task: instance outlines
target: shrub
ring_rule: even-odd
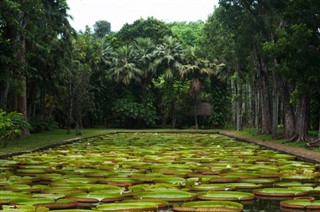
[[[29,129],[30,127],[29,123],[25,120],[21,113],[13,112],[7,113],[0,108],[0,145],[5,147],[7,145],[7,141],[11,140],[15,138],[21,134],[24,129]]]
[[[51,117],[47,117],[40,115],[35,117],[30,120],[31,130],[32,133],[37,133],[54,129],[58,128],[58,123],[54,121]]]

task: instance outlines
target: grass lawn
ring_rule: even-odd
[[[31,136],[24,138],[20,139],[16,139],[9,141],[7,146],[5,147],[0,147],[0,155],[17,152],[24,151],[31,151],[36,149],[39,148],[50,145],[64,142],[66,140],[78,137],[89,137],[91,136],[104,134],[108,132],[112,132],[110,130],[100,129],[87,129],[80,131],[82,132],[82,136],[76,136],[75,130],[70,133],[72,134],[66,134],[66,130],[58,129],[59,130],[54,130],[36,134],[32,134]]]
[[[308,142],[287,142],[287,139],[278,139],[276,140],[272,138],[272,135],[261,135],[257,133],[256,129],[248,128],[247,128],[242,131],[239,131],[229,130],[236,134],[248,137],[254,138],[260,140],[265,140],[273,142],[280,144],[287,145],[293,147],[300,148],[313,151],[316,152],[320,152],[320,148],[306,148],[305,145]],[[313,131],[308,133],[312,136],[316,136],[317,134],[317,132]]]

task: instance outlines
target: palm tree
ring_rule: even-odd
[[[173,88],[174,78],[178,78],[178,72],[183,60],[183,47],[177,39],[170,36],[165,36],[162,43],[157,46],[154,52],[155,60],[153,64],[155,68],[160,71],[161,77],[164,84],[162,90],[163,91],[162,98],[160,105],[162,112],[162,126],[164,127],[170,112],[172,112],[172,121],[174,119],[176,111],[174,98],[172,98],[173,92]],[[173,121],[173,126],[175,125]]]
[[[108,76],[109,78],[114,80],[119,83],[121,82],[127,86],[128,85],[133,81],[140,82],[143,72],[141,69],[139,69],[135,60],[135,53],[134,48],[130,45],[126,45],[116,50],[112,68],[108,70]]]
[[[154,53],[156,45],[155,44],[150,38],[137,38],[134,43],[134,46],[136,50],[136,54],[135,55],[138,68],[142,70],[143,74],[142,73],[141,85],[142,93],[144,93],[147,91],[150,84],[153,78],[156,73],[156,69],[153,65],[154,59],[155,58],[153,53]]]
[[[202,85],[201,81],[201,77],[205,76],[209,76],[213,74],[216,69],[215,65],[212,64],[207,60],[197,57],[196,53],[196,49],[195,47],[191,47],[187,49],[185,53],[187,64],[180,66],[179,72],[182,79],[183,78],[191,78],[190,93],[191,96],[194,97],[194,109],[195,127],[198,128],[197,111],[197,97],[199,94],[201,90]]]
[[[174,77],[175,70],[176,71],[178,71],[181,65],[183,58],[183,47],[181,43],[175,38],[171,36],[165,36],[163,42],[157,46],[155,51],[154,53],[156,57],[156,59],[154,63],[155,67],[159,67],[162,66],[165,68],[162,71],[165,79],[170,80]]]

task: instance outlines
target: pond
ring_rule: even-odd
[[[0,160],[0,204],[3,211],[56,211],[88,211],[92,210],[105,211],[182,211],[274,211],[294,211],[292,208],[299,208],[295,211],[304,211],[308,207],[320,210],[317,198],[320,194],[319,179],[319,165],[298,161],[293,156],[262,148],[256,145],[245,143],[217,134],[192,134],[118,133],[90,139],[44,151],[18,156],[10,159]]]

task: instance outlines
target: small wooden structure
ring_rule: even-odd
[[[192,109],[188,112],[188,115],[192,116],[196,115],[199,116],[211,116],[212,112],[212,105],[208,102],[199,102],[196,106],[196,107]],[[196,114],[195,114],[195,110],[196,108]]]

